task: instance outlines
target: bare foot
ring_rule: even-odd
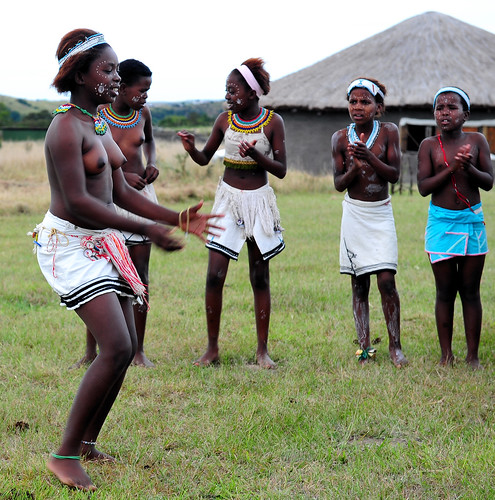
[[[93,356],[93,354],[90,355],[86,353],[81,359],[69,367],[69,369],[76,369],[80,368],[84,366],[88,366],[93,362],[97,355],[96,352]]]
[[[100,451],[100,450],[96,449],[94,445],[85,445],[83,444],[81,448],[81,456],[85,461],[98,462],[117,462],[117,460],[112,456]]]
[[[376,356],[372,356],[374,357],[368,357],[364,359],[359,359],[358,361],[360,366],[365,366],[376,361]]]
[[[268,369],[276,369],[277,367],[276,363],[269,357],[268,353],[265,353],[261,354],[257,354],[256,358],[257,362],[257,363],[261,368]]]
[[[86,472],[82,467],[79,460],[71,459],[59,459],[52,457],[47,464],[47,468],[58,478],[61,483],[73,488],[85,491],[94,491],[97,489]]]
[[[483,367],[480,363],[478,358],[470,359],[466,357],[466,363],[474,370],[482,370],[483,368]]]
[[[218,349],[208,349],[202,356],[195,361],[194,360],[193,365],[200,367],[205,367],[219,362]]]
[[[445,367],[446,366],[451,366],[451,368],[454,364],[454,356],[452,355],[446,356],[442,355],[441,360],[440,358],[439,366]]]
[[[136,353],[131,365],[143,367],[150,368],[155,366],[153,362],[150,361],[144,353],[143,351]]]
[[[395,367],[400,368],[406,366],[408,363],[408,361],[402,352],[400,348],[396,348],[392,347],[393,348],[389,349],[390,357]]]

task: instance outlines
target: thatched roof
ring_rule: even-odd
[[[366,76],[377,79],[387,86],[386,107],[431,106],[434,94],[441,86],[456,85],[468,92],[473,106],[495,107],[495,35],[446,15],[435,12],[427,12],[413,17],[304,69],[272,82],[271,93],[263,98],[262,104],[274,109],[293,109],[326,110],[347,108],[346,93],[347,85],[355,78]]]

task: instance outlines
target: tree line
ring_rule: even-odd
[[[222,111],[222,101],[216,101],[204,102],[198,101],[180,103],[151,103],[153,125],[164,128],[170,128],[174,129],[203,126],[212,126],[216,117]],[[52,113],[47,110],[34,110],[24,114],[19,113],[18,111],[12,110],[4,103],[0,102],[0,128],[18,128],[47,129],[52,119]]]

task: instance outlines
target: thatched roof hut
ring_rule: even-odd
[[[282,115],[286,123],[289,163],[299,168],[317,173],[327,173],[331,171],[330,140],[332,133],[349,123],[346,95],[347,85],[355,78],[366,76],[380,80],[387,88],[385,120],[394,122],[399,126],[400,118],[432,119],[432,98],[439,88],[446,85],[457,85],[469,93],[472,105],[471,116],[472,120],[483,120],[495,117],[495,35],[449,16],[435,12],[427,12],[406,20],[390,28],[308,67],[273,82],[270,94],[261,100],[264,106],[274,109]]]

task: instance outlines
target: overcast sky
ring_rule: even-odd
[[[55,54],[58,43],[64,34],[75,28],[88,28],[102,32],[121,60],[135,58],[147,64],[153,72],[153,81],[148,101],[220,100],[224,97],[225,79],[233,68],[249,57],[264,57],[272,81],[302,69],[416,15],[436,10],[495,34],[495,2],[485,0],[451,1],[418,0],[414,1],[361,1],[301,0],[293,3],[286,0],[236,1],[202,0],[149,1],[145,2],[122,0],[115,2],[31,0],[9,0],[2,5],[0,94],[19,98],[59,100],[61,96],[50,86],[58,68]]]

